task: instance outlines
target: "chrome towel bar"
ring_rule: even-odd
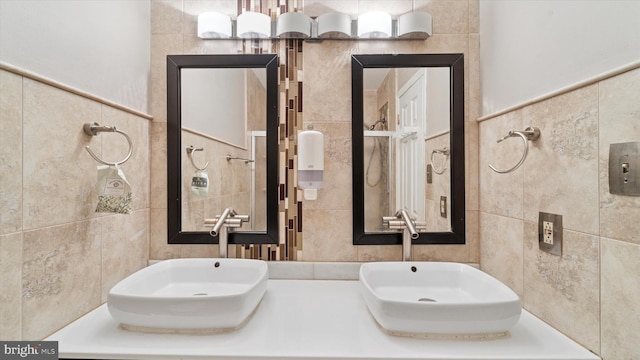
[[[227,154],[226,156],[226,160],[228,161],[235,160],[240,160],[245,162],[245,164],[251,163],[255,161],[254,160],[238,157],[234,157],[231,155]]]

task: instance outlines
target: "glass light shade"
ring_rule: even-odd
[[[237,35],[241,38],[259,38],[263,39],[271,37],[271,18],[267,15],[255,12],[245,12],[237,17]]]
[[[402,15],[398,17],[398,37],[403,38],[425,38],[432,35],[432,17],[429,13],[423,12],[413,12]]]
[[[279,16],[277,20],[276,35],[281,38],[295,38],[300,39],[309,37],[311,33],[311,23],[312,21],[310,17],[302,13],[294,12],[288,12]]]
[[[379,11],[374,11],[362,14],[358,18],[357,34],[359,38],[389,38],[392,34],[392,20],[389,14]]]
[[[229,16],[216,12],[208,12],[200,14],[198,17],[197,30],[198,37],[205,39],[215,39],[230,38],[232,35],[232,26],[231,19]]]
[[[351,25],[352,21],[350,16],[348,14],[340,13],[326,13],[317,17],[317,22],[318,38],[351,38]]]

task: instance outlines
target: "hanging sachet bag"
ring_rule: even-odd
[[[102,212],[124,214],[130,214],[132,211],[132,196],[131,187],[119,165],[111,166],[102,165],[98,167],[98,181],[97,185],[98,195],[98,203],[95,212]]]

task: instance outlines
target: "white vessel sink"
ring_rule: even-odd
[[[429,262],[376,262],[363,264],[360,269],[359,277],[363,296],[370,312],[382,328],[390,332],[414,334],[455,334],[460,335],[497,334],[506,332],[518,322],[521,312],[521,303],[519,297],[508,287],[489,275],[473,267],[464,264]]]
[[[265,261],[241,259],[178,259],[162,261],[141,270],[124,279],[112,288],[108,294],[108,309],[113,318],[125,326],[161,329],[233,329],[243,324],[258,306],[266,290],[268,277],[268,269]]]

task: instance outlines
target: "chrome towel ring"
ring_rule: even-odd
[[[449,147],[445,147],[441,149],[436,149],[432,150],[431,154],[431,158],[430,160],[432,168],[435,173],[440,175],[444,173],[447,169],[446,164],[446,159],[448,159],[450,152]],[[442,162],[443,166],[444,167],[440,170],[435,166],[434,161],[434,155],[436,154],[440,154],[444,157],[445,161]]]
[[[524,162],[528,154],[528,141],[536,141],[540,136],[540,132],[539,128],[535,127],[528,127],[523,131],[510,131],[507,135],[502,138],[497,140],[498,144],[508,138],[517,136],[521,138],[523,142],[524,147],[523,154],[521,158],[516,165],[509,169],[505,170],[499,170],[489,163],[489,167],[494,171],[501,174],[504,174],[512,172],[519,168]]]
[[[193,158],[193,152],[198,151],[203,151],[204,149],[203,147],[197,148],[196,149],[193,145],[189,145],[186,149],[189,158],[192,164],[196,169],[200,171],[204,171],[208,166],[210,162],[206,162],[204,166],[202,167],[197,166]]]
[[[104,161],[97,156],[90,148],[88,145],[85,147],[88,152],[93,158],[93,159],[102,164],[110,166],[117,166],[126,162],[130,158],[132,154],[133,146],[131,138],[124,132],[119,130],[115,127],[102,126],[95,122],[91,123],[85,123],[83,127],[85,134],[91,136],[95,136],[102,132],[114,132],[122,134],[126,139],[129,145],[129,149],[128,153],[124,159],[118,162],[113,162],[113,163]]]

